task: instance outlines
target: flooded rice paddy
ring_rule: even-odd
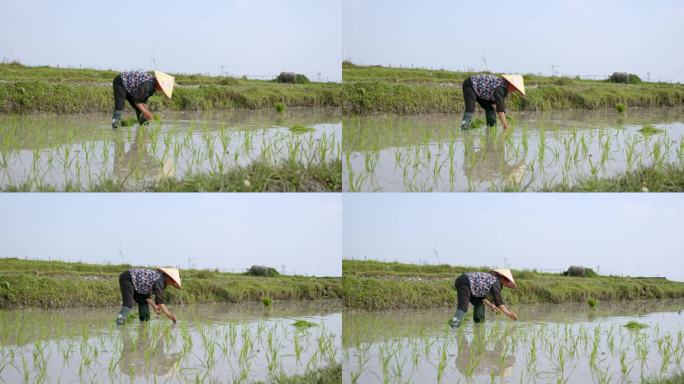
[[[107,180],[122,182],[128,190],[138,190],[167,177],[181,179],[191,174],[223,173],[237,166],[245,166],[257,160],[271,165],[294,164],[300,167],[327,163],[341,158],[341,124],[339,115],[333,110],[293,110],[283,114],[267,111],[244,111],[213,113],[165,113],[162,121],[154,121],[142,128],[136,124],[112,130],[110,115],[0,115],[0,188],[5,189],[12,186],[23,186],[28,190],[50,189],[62,190],[69,186],[79,189],[91,189]]]
[[[478,383],[482,382],[533,383],[616,383],[640,382],[644,379],[664,378],[683,370],[684,344],[684,300],[670,301],[603,303],[592,309],[585,304],[521,305],[513,307],[520,319],[515,323],[500,315],[496,316],[488,311],[486,323],[474,324],[471,319],[472,309],[467,314],[468,321],[458,329],[452,329],[446,324],[453,314],[451,310],[440,309],[387,312],[352,312],[343,314],[343,383],[400,383],[411,382]],[[647,326],[640,329],[631,329],[624,326],[632,320]]]
[[[0,382],[13,383],[68,382],[207,382],[234,383],[275,380],[338,364],[341,360],[341,313],[338,305],[325,304],[295,305],[276,301],[272,309],[250,305],[231,306],[209,305],[186,306],[173,308],[180,320],[174,325],[164,317],[142,323],[136,318],[121,327],[114,324],[117,308],[96,310],[90,309],[61,311],[25,310],[0,312]],[[292,324],[299,320],[306,320],[314,325],[307,327],[297,327]]]
[[[343,120],[343,182],[345,191],[464,191],[537,190],[560,184],[571,185],[580,179],[608,177],[646,166],[660,167],[668,163],[684,164],[684,113],[678,110],[646,109],[620,113],[609,111],[573,111],[538,113],[513,113],[512,129],[505,131],[499,126],[492,128],[482,127],[464,131],[460,130],[460,115],[446,115],[411,117],[394,115],[367,117],[348,117]]]

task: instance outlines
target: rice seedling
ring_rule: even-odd
[[[649,327],[647,326],[649,325],[634,321],[632,320],[625,324],[624,327],[631,330],[638,330]]]
[[[350,382],[409,382],[413,381],[446,382],[488,382],[502,380],[508,382],[575,382],[579,381],[612,382],[618,378],[624,381],[639,381],[643,377],[665,377],[677,371],[676,356],[683,354],[680,339],[682,331],[670,326],[666,332],[659,326],[645,328],[637,333],[624,329],[620,310],[612,317],[610,308],[620,308],[609,303],[604,303],[592,313],[601,313],[598,319],[588,321],[581,316],[569,320],[567,314],[590,310],[578,304],[567,312],[548,306],[527,313],[528,320],[512,324],[492,319],[483,324],[463,325],[455,330],[445,329],[442,319],[449,314],[441,309],[419,311],[393,312],[391,316],[382,312],[353,314],[345,319],[345,332],[363,335],[343,343],[348,376],[344,378]],[[658,316],[672,319],[677,316],[676,312],[667,312]],[[536,311],[543,315],[541,319],[534,319]],[[655,355],[648,354],[649,349],[656,351]]]
[[[167,179],[182,179],[200,174],[205,180],[211,175],[219,176],[238,171],[245,172],[254,162],[273,168],[287,167],[304,174],[310,169],[324,169],[328,172],[340,172],[340,124],[321,123],[314,117],[294,118],[288,126],[306,128],[293,130],[298,135],[292,135],[265,120],[258,123],[259,130],[238,121],[236,128],[230,121],[216,123],[189,121],[156,121],[144,127],[130,126],[113,131],[86,118],[84,123],[80,117],[67,116],[49,120],[43,117],[23,117],[7,128],[0,125],[0,136],[12,135],[0,144],[0,187],[4,189],[41,190],[63,189],[98,190],[110,185],[117,190],[163,190],[172,186]],[[32,124],[28,130],[17,130],[15,124]],[[28,158],[28,162],[19,161],[19,153]],[[73,128],[84,124],[88,127],[84,129]],[[334,183],[340,185],[342,180],[338,178]],[[61,133],[53,138],[52,133]],[[255,189],[264,186],[252,185]]]

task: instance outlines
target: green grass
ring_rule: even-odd
[[[159,192],[341,192],[342,188],[341,174],[342,170],[341,160],[333,160],[326,163],[306,165],[298,164],[280,164],[274,165],[262,162],[254,162],[250,165],[232,167],[224,173],[205,173],[189,175],[181,179],[169,178],[138,188],[138,191]],[[58,189],[50,185],[42,185],[37,191],[46,192],[60,191],[69,192],[121,192],[131,190],[121,181],[109,179],[87,188],[76,184],[68,184],[63,188]],[[2,189],[6,192],[28,192],[37,189],[30,181],[23,184],[7,186]]]
[[[272,305],[272,299],[269,297],[265,297],[267,298],[262,299],[262,303],[267,307],[271,307]]]
[[[306,328],[310,327],[317,326],[317,324],[304,320],[298,320],[291,324],[291,325],[298,328]]]
[[[0,308],[7,309],[22,307],[61,308],[87,306],[115,306],[121,299],[118,282],[119,273],[134,267],[128,264],[114,265],[106,265],[52,261],[23,260],[14,258],[1,258],[0,263]],[[202,270],[181,270],[181,275],[184,287],[180,290],[170,288],[165,291],[165,301],[171,304],[258,302],[266,296],[275,300],[296,300],[341,299],[341,287],[339,278],[287,276],[265,278]]]
[[[289,128],[292,133],[300,134],[301,133],[306,133],[314,131],[314,129],[310,127],[299,125],[295,125]]]
[[[376,66],[359,66],[346,62],[343,64],[342,109],[345,114],[395,113],[402,114],[447,113],[461,112],[464,108],[461,88],[463,80],[475,73],[425,69],[391,68]],[[684,85],[663,83],[617,84],[606,81],[571,79],[524,74],[527,93],[526,98],[514,93],[507,100],[507,110],[513,111],[520,110],[591,109],[614,108],[621,103],[625,108],[662,106],[671,107],[684,104]]]
[[[598,303],[599,302],[595,299],[593,298],[589,298],[587,299],[587,303],[591,308],[595,308]]]
[[[79,69],[70,69],[46,67],[31,67],[18,64],[0,64],[0,79],[4,80],[0,85],[0,112],[9,113],[51,112],[64,113],[109,112],[113,109],[112,80],[119,72],[107,70]],[[341,105],[341,85],[336,83],[319,83],[313,82],[293,84],[282,84],[270,81],[238,79],[216,76],[174,74],[178,83],[171,101],[157,94],[147,101],[152,111],[167,110],[209,110],[275,108],[279,105],[293,107],[337,107]]]
[[[649,136],[655,134],[663,133],[665,131],[662,129],[660,129],[653,126],[649,124],[647,124],[642,127],[639,131],[641,133],[645,136]]]
[[[636,321],[629,321],[623,326],[631,330],[637,330],[645,328],[649,327],[648,326],[647,324],[640,323]]]
[[[325,368],[317,370],[311,370],[302,375],[276,377],[269,381],[270,383],[285,384],[337,384],[342,383],[342,364],[334,364]],[[264,382],[256,382],[258,384]]]
[[[647,379],[643,381],[642,382],[646,384],[684,384],[684,373],[678,373],[680,374],[676,374],[673,376],[668,378],[664,378],[656,379],[658,378],[651,379]]]
[[[666,164],[661,168],[648,167],[624,173],[624,174],[608,178],[599,178],[589,177],[575,182],[571,185],[559,184],[542,190],[546,192],[684,192],[684,168],[673,164]]]
[[[419,265],[373,261],[343,260],[343,298],[346,306],[353,309],[380,310],[406,308],[447,307],[453,305],[455,299],[454,280],[460,274],[467,271],[487,271],[488,267],[477,267],[438,265]],[[590,298],[603,301],[675,298],[684,298],[684,283],[674,282],[663,279],[618,277],[612,276],[582,277],[568,277],[561,274],[544,273],[527,270],[514,270],[513,275],[518,286],[515,290],[503,289],[504,299],[510,303],[546,303],[585,302]]]

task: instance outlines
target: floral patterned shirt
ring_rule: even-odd
[[[155,76],[145,72],[131,71],[133,72],[125,72],[120,75],[125,89],[133,98],[135,102],[144,103],[156,91],[155,82]]]
[[[141,269],[132,269],[128,271],[130,272],[135,292],[144,295],[155,295],[155,304],[163,304],[163,293],[166,285],[164,275],[160,272],[155,270]]]
[[[485,298],[488,294],[492,293],[494,298],[494,304],[498,306],[504,303],[501,297],[501,284],[498,276],[492,273],[486,272],[470,272],[465,274],[467,275],[469,282],[472,296],[479,298]]]
[[[495,75],[487,74],[482,74],[480,75],[474,75],[470,77],[476,95],[481,99],[495,103],[497,107],[497,112],[505,112],[505,98],[507,95],[507,82],[502,78]]]

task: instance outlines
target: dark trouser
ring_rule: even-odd
[[[149,306],[145,300],[150,296],[141,294],[135,291],[133,284],[131,275],[129,271],[125,271],[120,275],[119,280],[120,287],[122,298],[122,305],[129,308],[132,308],[135,301],[138,305],[139,313],[139,317],[141,321],[146,321],[150,319],[150,315]]]
[[[462,86],[464,102],[465,102],[465,112],[471,113],[475,113],[475,106],[476,102],[485,110],[486,120],[488,126],[492,126],[496,125],[496,112],[494,111],[493,102],[481,98],[477,96],[473,87],[471,78],[467,78],[464,82]]]
[[[473,319],[475,323],[477,323],[485,321],[485,309],[483,301],[484,298],[478,298],[471,295],[469,279],[464,273],[455,280],[455,287],[457,291],[457,309],[467,313],[469,303],[473,305],[474,309]]]
[[[142,116],[142,112],[136,105],[134,101],[130,95],[126,90],[123,84],[122,80],[121,75],[118,75],[113,81],[114,107],[115,111],[123,111],[125,105],[125,101],[127,101],[135,111],[137,119],[140,124],[144,124],[147,120]]]

